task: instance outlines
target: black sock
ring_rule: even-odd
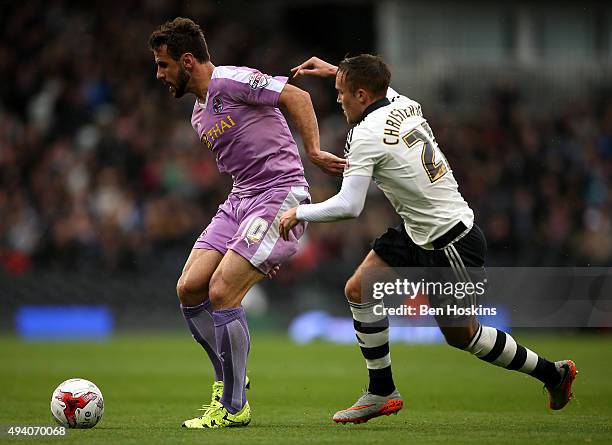
[[[535,368],[530,375],[538,379],[544,383],[547,388],[554,388],[560,383],[562,378],[561,374],[553,362],[551,362],[541,357],[538,357],[538,362]]]
[[[373,394],[383,396],[387,396],[393,392],[396,389],[394,383],[392,376],[391,366],[381,369],[369,369],[369,384],[368,391]]]
[[[353,316],[353,323],[356,335],[362,354],[365,359],[370,379],[368,391],[376,395],[387,396],[395,390],[395,386],[393,381],[391,367],[391,361],[389,347],[389,321],[387,315],[376,315],[373,310],[374,303],[362,304],[349,303]]]

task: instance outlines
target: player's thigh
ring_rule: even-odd
[[[190,306],[199,304],[208,298],[209,283],[214,272],[222,260],[223,256],[221,253],[215,250],[194,248],[189,255],[177,284],[177,293],[182,303]]]
[[[361,283],[362,283],[364,269],[371,268],[388,268],[388,265],[375,251],[371,250],[370,251],[362,262],[357,268],[351,277],[347,281],[345,288],[345,296],[350,302],[357,303],[362,303]]]
[[[474,225],[472,229],[462,238],[443,250],[449,250],[453,253],[447,256],[445,266],[454,272],[448,272],[446,276],[463,276],[473,282],[482,282],[487,275],[483,266],[486,253],[486,241],[482,232],[478,226]],[[462,349],[468,346],[478,329],[479,324],[475,316],[457,317],[451,317],[439,316],[436,320],[448,344],[454,347]],[[458,307],[465,305],[475,305],[476,301],[470,298],[455,299],[450,303]],[[451,257],[454,261],[451,265],[450,261]]]
[[[253,266],[249,261],[239,254],[230,249],[226,253],[213,274],[210,281],[209,294],[210,300],[215,310],[236,308],[240,306],[243,298],[251,287],[266,276],[261,271]]]

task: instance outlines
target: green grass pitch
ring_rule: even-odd
[[[188,430],[180,428],[181,421],[197,414],[196,409],[209,398],[212,373],[201,349],[186,332],[181,334],[119,335],[106,343],[29,343],[10,337],[0,337],[0,443],[175,444],[269,444],[274,443],[345,444],[369,443],[376,444],[486,444],[579,444],[612,443],[612,337],[587,335],[539,336],[516,336],[519,341],[551,359],[572,358],[577,362],[579,374],[574,387],[576,398],[561,412],[551,412],[546,407],[546,397],[539,382],[521,374],[500,369],[443,345],[392,345],[395,380],[405,399],[404,409],[396,416],[378,418],[361,425],[335,425],[329,418],[334,412],[353,403],[366,383],[363,359],[355,345],[340,346],[321,343],[297,345],[280,336],[254,335],[249,367],[253,388],[247,393],[253,412],[253,421],[248,428],[219,430]],[[53,425],[49,408],[51,393],[58,383],[73,376],[91,379],[100,387],[105,398],[105,415],[95,429],[71,431],[63,438],[11,438],[6,435],[7,425]]]

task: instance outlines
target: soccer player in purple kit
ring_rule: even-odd
[[[250,348],[250,340],[242,300],[249,289],[266,275],[273,276],[279,265],[295,253],[306,224],[296,225],[286,240],[279,236],[279,222],[281,214],[288,209],[310,201],[308,190],[298,149],[279,106],[285,107],[301,134],[308,158],[326,173],[341,176],[345,164],[344,160],[320,149],[317,121],[309,94],[287,83],[287,77],[272,77],[250,68],[212,65],[202,29],[188,18],[177,18],[162,25],[150,35],[149,42],[157,67],[157,79],[166,84],[176,99],[189,92],[196,96],[191,123],[203,145],[214,152],[219,171],[231,174],[233,181],[232,191],[195,243],[177,284],[177,292],[185,319],[196,341],[202,345],[212,362],[215,374],[211,404],[205,406],[203,415],[183,422],[183,426],[189,428],[220,428],[249,425],[251,413],[245,394],[247,356]]]

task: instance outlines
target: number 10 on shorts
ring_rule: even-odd
[[[244,237],[248,245],[253,244],[260,242],[266,232],[268,228],[269,224],[266,220],[260,217],[256,217],[248,224],[244,233]]]

